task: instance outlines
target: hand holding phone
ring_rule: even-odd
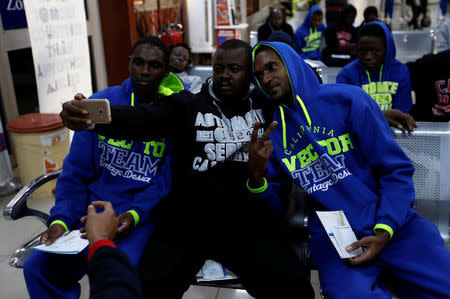
[[[94,123],[103,124],[107,124],[111,122],[111,114],[110,107],[108,99],[87,99],[85,100],[72,100],[72,105],[76,106],[85,110],[88,112],[87,118],[91,119]]]

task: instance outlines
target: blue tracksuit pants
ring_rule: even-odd
[[[88,247],[82,252],[76,255],[62,254],[55,254],[38,251],[34,251],[27,260],[24,265],[24,273],[26,285],[31,299],[36,298],[79,298],[81,291],[79,281],[87,272],[88,261],[87,257],[88,251]],[[147,223],[134,228],[126,238],[120,242],[116,243],[117,247],[121,248],[128,256],[131,262],[136,268],[141,257],[148,238],[153,230],[153,223]]]
[[[450,253],[443,245],[443,240],[436,226],[432,222],[415,215],[402,229],[398,230],[377,259],[373,265],[353,267],[345,265],[326,234],[313,234],[310,245],[313,262],[318,267],[320,283],[324,294],[331,298],[366,298],[392,298],[383,282],[378,279],[382,270],[391,273],[396,279],[395,290],[400,298],[450,298]]]

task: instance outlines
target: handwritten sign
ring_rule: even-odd
[[[88,96],[92,94],[90,63],[87,35],[84,1],[74,0],[24,0],[27,21],[34,63],[38,92],[39,107],[41,113],[59,113],[61,109],[61,103],[73,98],[75,93],[80,92]]]

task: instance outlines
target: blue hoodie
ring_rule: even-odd
[[[314,5],[310,10],[303,23],[295,32],[295,41],[297,52],[305,59],[318,60],[322,60],[320,52],[320,43],[324,32],[326,28],[324,24],[322,23],[314,29],[311,24],[312,15],[317,11],[321,11],[319,6]]]
[[[164,139],[142,142],[138,142],[126,140],[116,140],[98,135],[93,132],[85,130],[80,132],[75,132],[69,153],[64,160],[63,170],[57,181],[55,200],[55,206],[51,209],[49,218],[47,222],[50,226],[55,220],[70,230],[81,227],[80,218],[85,215],[88,204],[93,201],[107,201],[111,202],[117,216],[131,209],[136,224],[151,223],[150,211],[160,200],[168,194],[171,186],[171,159],[168,141]],[[139,105],[139,100],[135,97],[131,79],[127,78],[121,86],[114,86],[93,94],[90,98],[103,99],[109,99],[110,104]],[[168,95],[173,92],[160,84],[158,93]]]
[[[412,108],[411,87],[411,83],[409,71],[407,67],[395,58],[396,54],[396,49],[393,37],[388,28],[384,23],[378,22],[371,22],[363,25],[362,29],[369,24],[377,24],[384,30],[386,38],[386,47],[384,63],[378,72],[370,73],[366,70],[360,60],[358,59],[346,65],[339,73],[335,82],[359,86],[363,88],[378,104],[382,110],[398,109],[406,113]]]
[[[311,69],[297,53],[288,46],[281,43],[260,42],[254,47],[253,54],[260,45],[267,45],[277,51],[284,62],[292,88],[294,109],[280,104],[276,110],[273,119],[279,123],[270,136],[274,149],[267,168],[266,180],[271,183],[254,191],[254,195],[274,209],[280,211],[281,201],[288,198],[284,193],[291,178],[312,197],[314,210],[343,210],[346,215],[358,238],[372,234],[374,229],[383,228],[392,236],[396,230],[402,227],[415,212],[412,207],[415,195],[412,178],[414,167],[409,159],[397,144],[381,111],[373,100],[360,88],[339,84],[329,84],[321,85]],[[315,213],[310,218],[310,232],[325,232]]]

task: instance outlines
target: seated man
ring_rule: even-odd
[[[397,144],[377,104],[360,88],[335,84],[320,85],[310,68],[291,48],[284,44],[263,42],[256,45],[253,51],[255,77],[259,86],[278,107],[274,114],[273,132],[266,130],[261,139],[257,140],[259,124],[255,125],[249,152],[249,189],[258,202],[269,206],[271,211],[280,210],[290,180],[294,180],[310,197],[313,211],[330,211],[343,210],[359,241],[345,248],[349,252],[364,247],[363,254],[345,261],[341,259],[318,218],[314,212],[309,217],[308,227],[311,235],[310,246],[313,263],[318,267],[321,286],[325,295],[330,298],[392,298],[379,276],[382,271],[388,271],[396,277],[399,296],[407,298],[450,298],[450,254],[444,246],[438,229],[433,223],[420,217],[414,209],[413,164]]]
[[[366,7],[363,13],[364,19],[360,25],[360,26],[357,27],[357,32],[361,31],[360,30],[364,25],[365,24],[370,22],[379,21],[378,10],[376,6],[370,6]]]
[[[137,266],[147,240],[153,229],[153,224],[150,212],[169,191],[171,183],[171,165],[170,158],[167,154],[168,144],[165,139],[146,140],[142,142],[113,139],[87,131],[74,133],[70,151],[64,161],[63,169],[56,186],[55,205],[51,210],[48,222],[49,229],[41,236],[41,242],[50,245],[66,231],[77,229],[81,226],[80,219],[85,213],[89,203],[97,200],[108,199],[113,205],[121,225],[116,235],[123,240],[117,240],[117,245],[127,254],[133,264]],[[129,64],[130,77],[120,86],[111,87],[92,95],[91,98],[109,99],[111,103],[131,106],[158,101],[163,96],[174,92],[160,84],[164,77],[168,75],[169,50],[162,40],[156,37],[149,36],[141,39],[133,46]],[[87,256],[86,252],[75,255],[58,255],[35,251],[24,265],[24,275],[28,290],[31,298],[78,298],[80,294],[79,280],[87,273]]]
[[[170,70],[174,73],[183,81],[185,88],[193,93],[198,93],[201,89],[203,82],[202,77],[195,75],[190,75],[185,71],[191,63],[191,51],[189,47],[186,43],[181,43],[171,47],[170,53],[170,62],[169,66]]]
[[[407,67],[395,58],[396,52],[395,44],[392,35],[386,25],[380,22],[372,22],[364,25],[361,30],[357,44],[357,53],[358,59],[345,66],[339,73],[335,82],[358,86],[364,89],[378,104],[382,110],[398,109],[407,114],[412,107],[411,88],[411,82],[409,72]]]
[[[320,51],[320,46],[323,35],[326,28],[324,24],[322,23],[323,15],[322,11],[319,6],[314,5],[310,10],[303,23],[295,32],[295,42],[297,51],[304,59],[319,60],[321,61],[322,59]]]
[[[273,32],[278,31],[282,31],[286,33],[294,40],[294,32],[292,26],[286,22],[286,15],[284,9],[278,8],[272,8],[270,11],[265,23],[259,26],[257,32],[258,30],[258,41],[268,40],[267,39]]]
[[[344,66],[355,59],[355,43],[357,32],[356,28],[353,24],[356,17],[357,11],[355,7],[351,4],[346,4],[339,13],[338,19],[336,23],[327,23],[327,27],[324,33],[326,46],[322,51],[322,58],[324,63],[328,66],[335,66],[339,67]]]

